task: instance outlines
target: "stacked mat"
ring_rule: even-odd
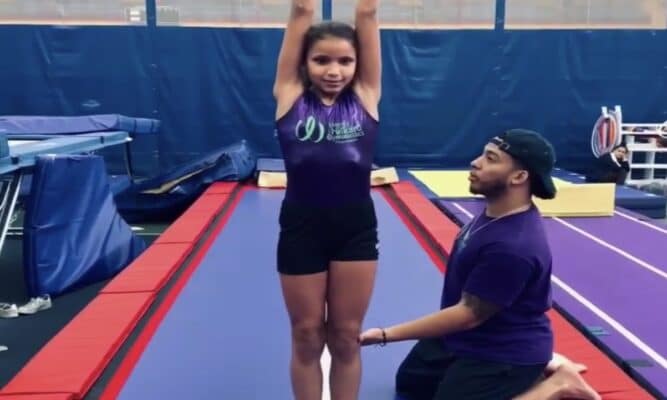
[[[649,218],[660,219],[667,217],[667,197],[623,185],[617,185],[615,189],[615,200],[617,206],[639,213]],[[561,169],[555,169],[554,176],[564,181],[581,184],[585,182],[585,176],[577,173]]]

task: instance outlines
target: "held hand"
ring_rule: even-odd
[[[362,346],[377,344],[383,345],[386,344],[386,339],[383,334],[383,330],[379,328],[371,328],[361,333],[359,337],[359,341]]]

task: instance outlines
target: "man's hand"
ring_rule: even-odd
[[[371,328],[361,333],[358,339],[359,342],[362,346],[376,344],[381,344],[383,341],[383,336],[382,329],[378,328]]]

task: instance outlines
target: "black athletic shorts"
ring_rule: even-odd
[[[527,365],[515,365],[457,357],[445,352],[439,339],[426,339],[418,341],[400,366],[396,376],[396,390],[402,400],[510,400],[537,384],[542,378],[547,364]]]
[[[374,261],[378,259],[378,241],[376,212],[373,202],[370,198],[361,202],[338,207],[324,208],[309,207],[282,201],[279,219],[280,231],[277,252],[277,268],[280,273],[294,275],[309,274],[327,271],[331,261]]]

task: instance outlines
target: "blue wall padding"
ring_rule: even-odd
[[[667,30],[516,30],[492,29],[488,30],[383,30],[383,95],[380,107],[381,131],[375,162],[380,165],[464,167],[475,157],[489,136],[509,127],[524,127],[542,131],[557,147],[559,166],[579,171],[591,161],[590,134],[602,106],[622,105],[626,122],[659,122],[667,120]],[[281,158],[274,131],[275,102],[272,96],[272,83],[284,29],[153,27],[82,27],[0,26],[0,51],[9,57],[0,58],[1,109],[4,114],[51,115],[118,114],[161,120],[160,136],[132,146],[135,168],[149,176],[160,175],[218,148],[246,139],[260,157]],[[123,163],[121,158],[111,160],[113,168]]]

